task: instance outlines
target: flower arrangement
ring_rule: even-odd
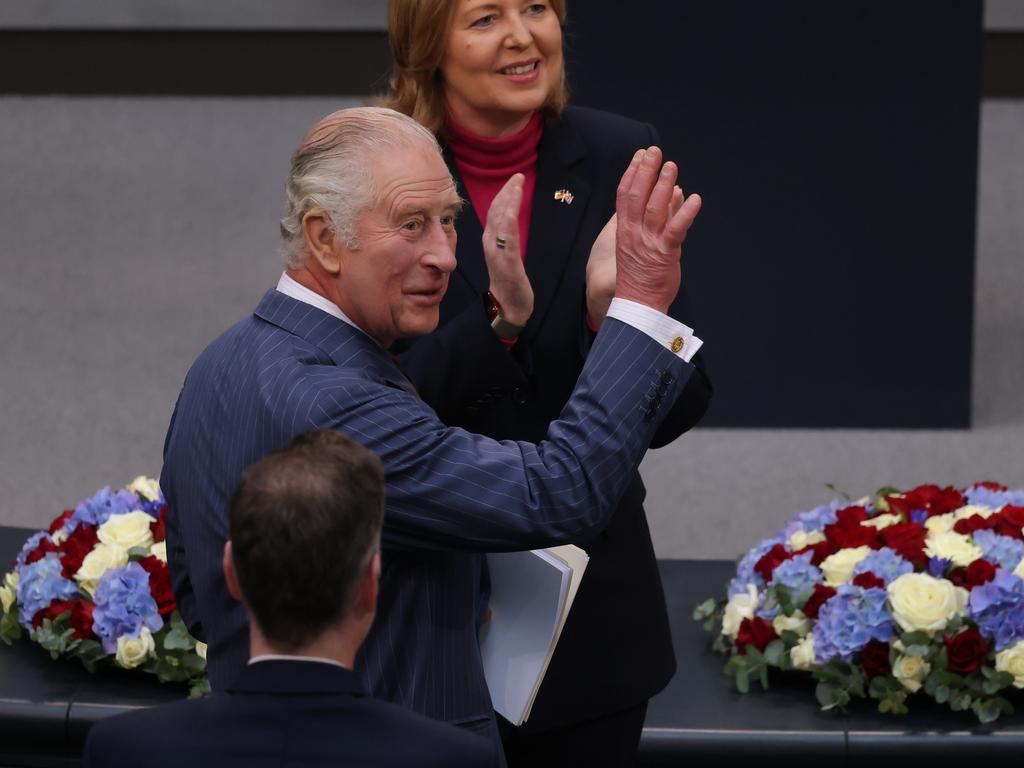
[[[55,658],[76,657],[90,672],[109,665],[155,674],[163,682],[186,682],[193,697],[210,691],[206,676],[205,645],[190,636],[176,608],[167,564],[165,534],[166,504],[156,481],[140,476],[126,487],[115,491],[106,487],[53,520],[48,530],[30,536],[0,586],[0,639],[9,645],[25,632]]]
[[[1024,687],[1024,492],[986,481],[964,489],[926,485],[902,493],[891,487],[855,502],[837,500],[795,516],[779,534],[760,543],[741,558],[725,601],[707,600],[693,613],[715,637],[712,648],[729,656],[725,669],[741,692],[747,692],[753,679],[767,689],[769,668],[804,671],[817,681],[816,696],[823,709],[843,709],[854,697],[876,699],[880,713],[906,714],[908,696],[921,692],[956,711],[971,710],[984,723],[1014,711],[1006,693]]]

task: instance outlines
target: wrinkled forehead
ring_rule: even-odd
[[[461,203],[453,178],[440,153],[433,146],[417,143],[403,147],[375,152],[368,162],[378,208],[389,214],[411,210],[420,210],[436,213],[460,207]]]

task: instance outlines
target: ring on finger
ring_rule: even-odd
[[[507,241],[505,237],[498,235],[495,239],[495,243],[496,247],[500,249],[504,249],[507,245]]]

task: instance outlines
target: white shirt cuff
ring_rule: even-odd
[[[694,335],[694,330],[682,323],[650,307],[632,301],[613,297],[607,315],[629,325],[651,337],[655,341],[687,362],[690,362],[693,356],[703,345],[703,341]]]

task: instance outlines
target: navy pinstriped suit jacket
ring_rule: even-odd
[[[598,334],[575,393],[543,443],[500,442],[444,425],[419,397],[386,352],[365,334],[320,310],[271,289],[253,314],[220,336],[199,356],[186,377],[167,435],[161,484],[168,501],[168,556],[178,607],[191,630],[209,643],[209,674],[215,690],[228,687],[245,663],[249,646],[245,611],[229,595],[220,570],[229,498],[246,467],[298,434],[318,427],[337,428],[376,452],[385,464],[387,483],[382,575],[377,619],[357,660],[357,669],[371,694],[441,720],[468,725],[493,717],[477,645],[476,614],[482,552],[534,548],[575,540],[597,531],[608,521],[662,418],[694,368],[633,327],[610,319]]]

